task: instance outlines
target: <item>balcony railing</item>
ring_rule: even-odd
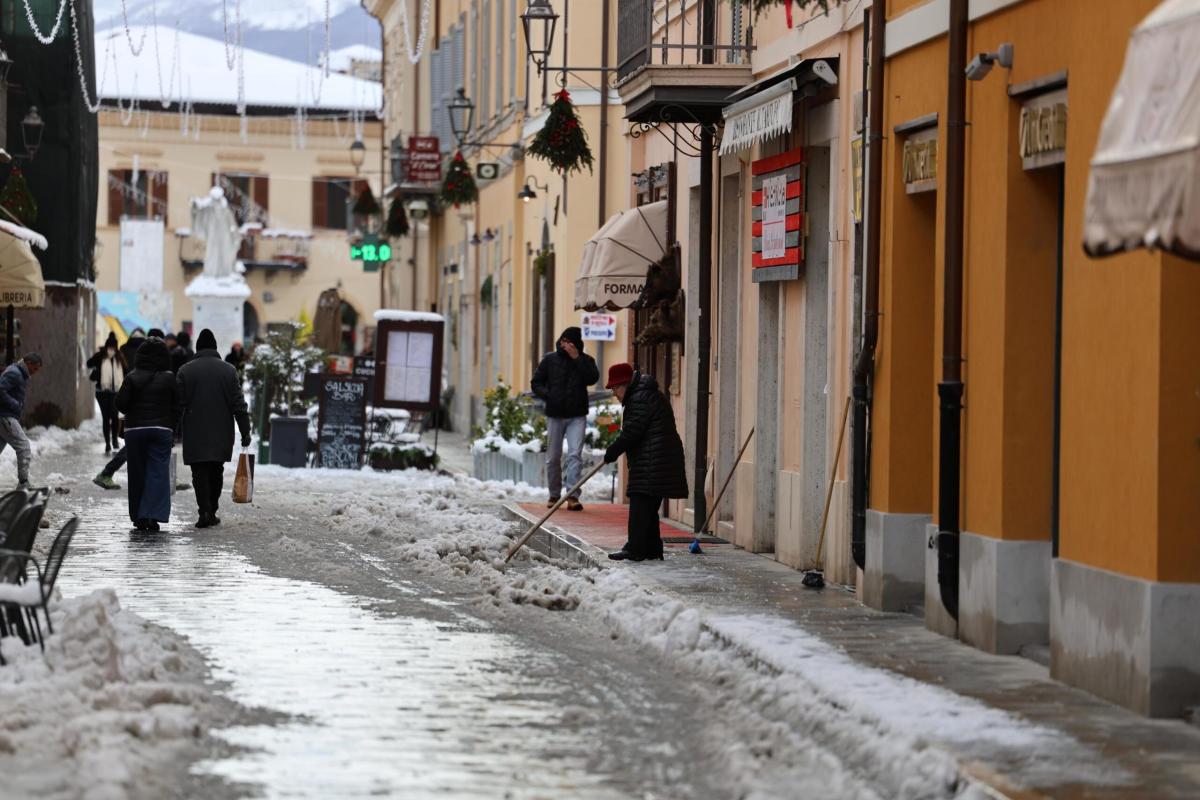
[[[250,231],[245,235],[238,256],[248,270],[285,271],[301,271],[306,269],[309,256],[311,237],[295,232],[281,232],[265,229]],[[203,240],[187,233],[179,236],[179,256],[182,268],[186,270],[202,269],[206,245]]]
[[[649,65],[682,66],[717,64],[748,64],[753,47],[753,26],[742,26],[743,16],[740,6],[736,2],[727,20],[725,0],[712,0],[715,30],[712,43],[704,43],[701,13],[705,4],[702,0],[689,5],[672,0],[618,0],[617,71],[618,84]]]

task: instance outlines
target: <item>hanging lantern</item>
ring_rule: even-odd
[[[536,65],[540,75],[548,60],[553,44],[553,39],[558,16],[548,0],[529,0],[528,7],[521,17],[528,55]]]
[[[41,144],[44,130],[44,123],[39,114],[36,106],[31,106],[27,114],[21,123],[22,134],[25,151],[32,161]]]

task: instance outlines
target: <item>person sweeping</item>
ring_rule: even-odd
[[[663,543],[660,535],[659,510],[665,498],[686,498],[688,494],[684,451],[670,404],[653,377],[639,373],[627,362],[610,367],[606,388],[611,389],[623,406],[622,430],[618,437],[606,451],[604,461],[612,464],[624,453],[627,459],[626,495],[629,501],[628,540],[620,550],[609,554],[609,559],[638,561],[663,559]]]

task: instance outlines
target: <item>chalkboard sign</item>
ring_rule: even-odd
[[[366,410],[367,396],[365,379],[346,376],[324,375],[320,385],[317,447],[318,453],[318,463],[321,467],[337,469],[359,469],[363,461],[367,427]]]

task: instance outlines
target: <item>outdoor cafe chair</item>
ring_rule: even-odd
[[[35,557],[28,553],[0,550],[0,556],[33,564],[36,572],[36,580],[28,580],[21,584],[0,584],[0,607],[11,608],[25,612],[31,617],[41,650],[45,652],[45,644],[37,614],[39,608],[46,620],[48,633],[53,634],[52,622],[49,614],[48,603],[53,594],[58,576],[79,523],[79,518],[75,515],[63,527],[52,544],[43,567]],[[0,653],[0,664],[4,663]]]
[[[20,489],[9,492],[0,497],[0,545],[4,542],[9,528],[19,512],[27,505],[30,499],[29,493]]]
[[[18,513],[7,533],[4,543],[4,548],[0,548],[0,587],[8,585],[19,585],[26,580],[26,562],[24,558],[30,553],[44,513],[46,504],[46,497],[35,493],[30,503]],[[19,611],[10,614],[8,609],[0,607],[0,637],[10,633],[10,627],[14,629],[26,643],[30,643],[29,631]]]

